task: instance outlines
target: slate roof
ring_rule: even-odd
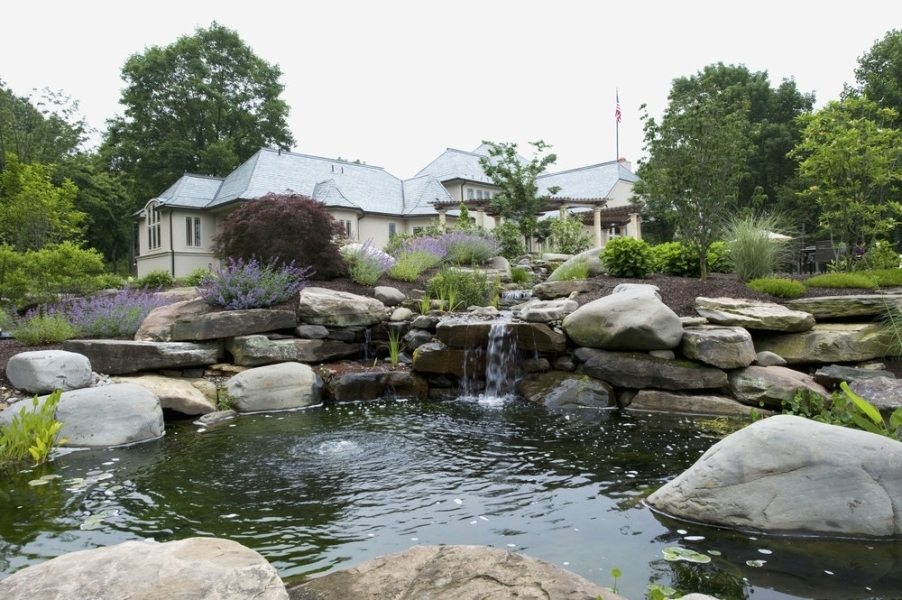
[[[560,191],[552,197],[560,198],[587,199],[604,198],[608,197],[616,184],[621,180],[632,182],[638,181],[638,177],[617,160],[555,173],[543,174],[536,179],[542,193],[551,187],[560,186]]]
[[[422,176],[432,176],[442,182],[458,179],[475,182],[485,183],[491,185],[492,181],[484,172],[478,161],[482,158],[489,158],[491,165],[498,161],[490,157],[487,144],[482,144],[471,152],[451,148],[447,148],[445,152],[417,173],[417,177]],[[524,157],[517,155],[518,160],[525,163],[529,162]]]
[[[223,181],[223,178],[216,177],[186,174],[180,178],[157,198],[163,204],[174,207],[204,208],[216,194]]]

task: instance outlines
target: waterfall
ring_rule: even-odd
[[[492,324],[489,332],[488,343],[486,351],[486,384],[484,397],[500,399],[515,393],[516,376],[519,370],[519,359],[516,340],[513,334],[514,329],[505,321],[500,321]]]

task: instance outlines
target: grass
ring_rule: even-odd
[[[814,276],[805,280],[805,285],[809,287],[829,288],[846,289],[851,288],[872,290],[878,288],[877,279],[868,272],[854,272],[852,273],[830,273]]]
[[[747,283],[748,286],[757,291],[781,298],[799,298],[805,294],[806,288],[804,284],[798,281],[782,278],[767,277],[754,279]]]

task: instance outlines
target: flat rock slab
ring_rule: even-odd
[[[815,323],[815,318],[811,314],[798,310],[791,310],[780,304],[743,299],[725,298],[712,298],[698,297],[696,301],[696,312],[710,322],[720,325],[744,327],[750,329],[789,332],[799,332],[811,329]]]
[[[821,297],[792,299],[785,302],[786,306],[792,309],[806,312],[811,314],[818,320],[837,318],[871,316],[884,316],[892,309],[902,309],[902,296],[881,294],[869,294],[867,295],[828,296]]]
[[[407,551],[371,560],[351,569],[334,572],[289,590],[291,600],[380,600],[401,598],[439,600],[479,600],[516,598],[520,600],[598,600],[624,600],[620,596],[581,577],[544,561],[499,549],[479,546],[416,546]]]
[[[5,599],[84,600],[160,600],[198,599],[211,600],[288,600],[288,594],[276,571],[260,554],[233,541],[214,538],[190,538],[164,543],[131,541],[112,546],[75,552],[23,569],[0,581],[0,597]]]
[[[68,340],[63,343],[63,349],[81,354],[88,357],[95,371],[111,375],[123,375],[148,370],[177,369],[188,367],[201,367],[219,363],[225,354],[219,342],[201,343],[179,342],[160,343],[122,340]]]

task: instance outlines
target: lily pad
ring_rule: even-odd
[[[670,561],[684,561],[698,563],[702,564],[711,562],[711,558],[705,554],[679,547],[667,547],[662,550],[665,560]]]
[[[103,526],[103,519],[108,517],[117,515],[119,510],[109,509],[93,515],[89,516],[80,527],[83,530],[89,530],[98,529]]]

